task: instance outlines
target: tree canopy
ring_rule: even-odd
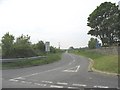
[[[44,55],[46,54],[45,49],[45,45],[43,41],[42,40],[37,42],[38,43],[32,44],[30,41],[30,36],[26,35],[23,35],[23,34],[15,39],[16,38],[12,35],[8,33],[6,33],[2,38],[2,58],[17,58],[30,57],[35,56]],[[55,48],[51,46],[51,50],[50,53],[56,53],[58,50]]]
[[[16,39],[16,41],[13,46],[14,47],[14,51],[12,52],[14,52],[14,56],[17,57],[26,57],[35,56],[36,55],[32,48],[30,40],[30,36],[26,35],[27,36],[24,35],[22,35]]]
[[[112,45],[118,41],[119,41],[120,37],[119,34],[120,36],[120,28],[118,28],[120,24],[120,11],[118,10],[118,6],[114,3],[109,2],[105,2],[103,3],[99,6],[89,15],[88,20],[88,21],[87,25],[92,28],[91,29],[88,33],[89,34],[97,37],[101,39],[103,46],[108,45],[106,46]]]
[[[97,39],[91,38],[88,43],[88,47],[91,49],[95,49],[97,45],[97,41],[98,43]]]
[[[13,49],[14,39],[15,39],[13,35],[11,35],[8,33],[6,33],[2,38],[2,56],[8,58],[8,57],[12,57],[12,53]]]

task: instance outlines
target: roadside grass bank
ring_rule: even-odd
[[[96,68],[94,69],[98,70],[111,73],[116,73],[120,72],[119,70],[118,72],[118,55],[107,55],[99,53],[94,51],[86,50],[71,50],[73,51],[69,51],[72,53],[83,56],[90,58],[94,61],[93,68]]]
[[[43,58],[35,60],[34,59],[32,60],[23,60],[9,63],[2,63],[2,69],[9,69],[20,68],[33,66],[37,66],[51,63],[61,60],[61,57],[62,53],[57,53],[53,54],[48,54],[47,53],[46,58]]]
[[[2,49],[0,45],[0,60],[2,57]],[[0,61],[0,69],[2,69],[2,63]]]

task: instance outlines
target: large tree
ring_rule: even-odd
[[[88,33],[89,34],[100,38],[102,42],[103,46],[106,45],[111,45],[115,42],[118,41],[119,37],[117,36],[119,36],[118,32],[119,32],[118,28],[117,28],[119,24],[118,25],[119,13],[118,6],[116,6],[116,4],[109,2],[105,2],[103,3],[98,7],[89,15],[88,19],[88,23],[87,25],[92,28],[91,29]]]

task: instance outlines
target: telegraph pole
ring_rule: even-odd
[[[60,41],[58,44],[58,48],[60,49]]]

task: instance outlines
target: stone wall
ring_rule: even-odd
[[[94,49],[94,51],[105,54],[111,54],[118,55],[118,47],[117,46],[115,47],[103,47],[96,49]]]

